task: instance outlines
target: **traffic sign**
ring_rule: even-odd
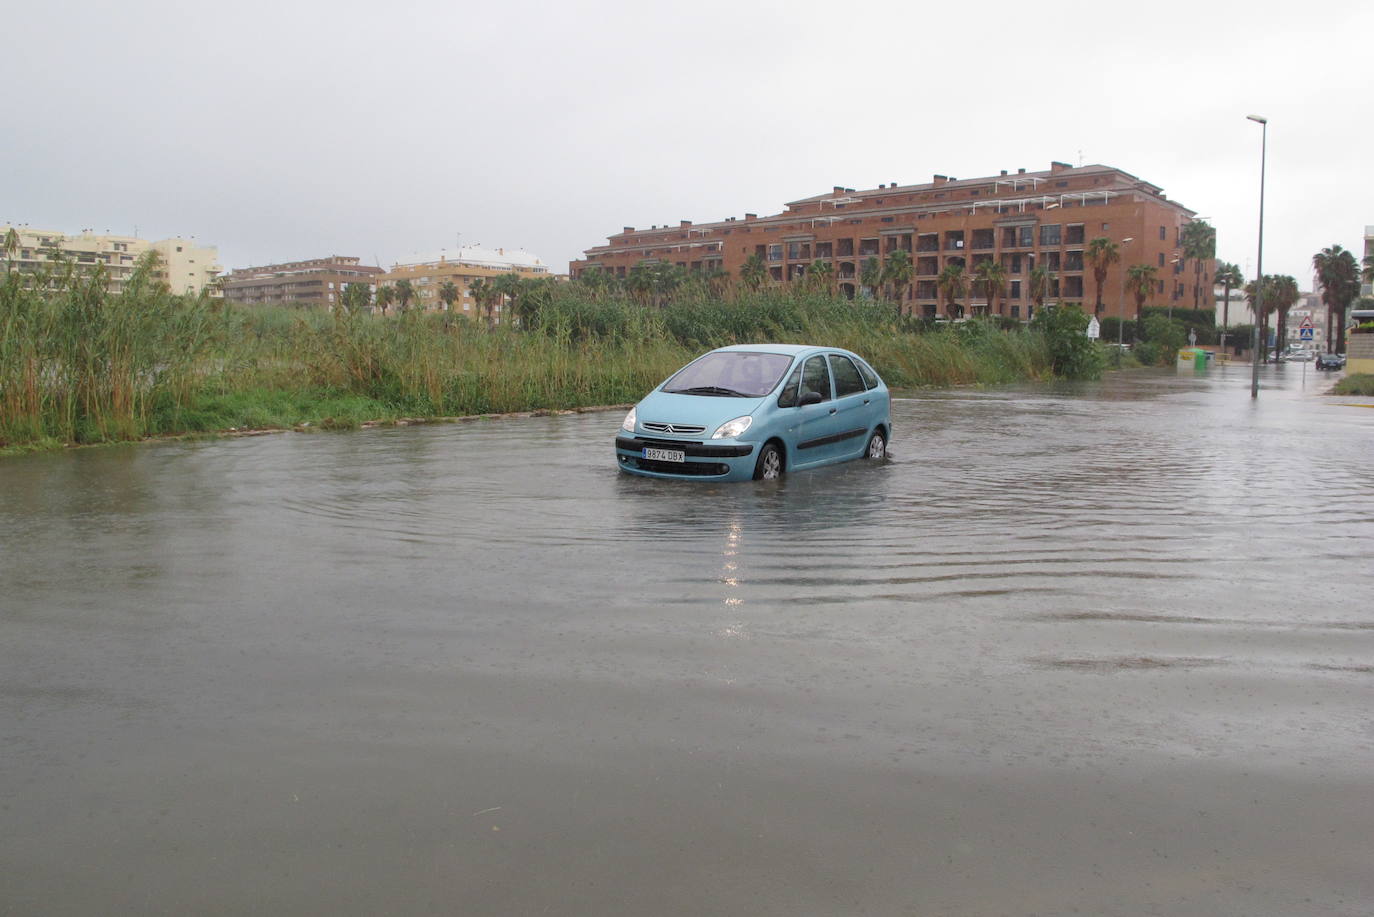
[[[1305,324],[1300,327],[1300,340],[1306,341],[1310,341],[1314,339],[1314,330],[1309,324]]]

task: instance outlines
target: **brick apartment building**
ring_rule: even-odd
[[[930,183],[917,185],[885,184],[864,192],[835,185],[831,192],[787,203],[785,212],[763,217],[753,214],[704,225],[683,220],[677,226],[627,227],[569,265],[574,278],[595,266],[623,278],[636,263],[670,262],[692,271],[724,270],[734,277],[749,256],[760,255],[773,282],[797,280],[817,261],[830,262],[839,291],[850,297],[860,294],[862,264],[872,257],[882,262],[894,251],[908,252],[913,264],[913,280],[904,295],[903,308],[908,313],[934,315],[943,310],[936,277],[948,264],[961,264],[970,274],[979,260],[999,260],[1008,278],[1003,295],[990,305],[982,295],[964,297],[975,313],[990,312],[1023,319],[1031,316],[1030,271],[1041,264],[1055,275],[1046,302],[1078,302],[1091,310],[1098,294],[1086,250],[1091,239],[1104,236],[1118,243],[1121,259],[1110,268],[1102,289],[1103,314],[1134,316],[1135,300],[1122,291],[1126,268],[1139,263],[1156,266],[1158,281],[1146,305],[1172,305],[1212,309],[1214,260],[1185,273],[1181,231],[1196,212],[1165,197],[1160,188],[1116,168],[1101,165],[1073,166],[1055,161],[1047,171],[1017,173],[962,180],[937,174]]]
[[[323,258],[237,269],[226,275],[222,283],[224,297],[230,301],[252,305],[293,305],[332,309],[338,302],[343,289],[350,283],[367,283],[375,291],[376,280],[383,272],[380,267],[362,265],[359,258],[333,255]]]

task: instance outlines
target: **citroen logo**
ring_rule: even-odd
[[[672,424],[665,424],[665,432],[671,434],[677,433],[674,427]]]

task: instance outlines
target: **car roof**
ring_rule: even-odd
[[[827,350],[850,353],[842,348],[815,345],[777,344],[737,344],[716,349],[720,352],[752,352],[781,354],[795,356],[805,353]]]

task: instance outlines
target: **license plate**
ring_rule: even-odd
[[[681,463],[685,461],[685,452],[680,450],[673,450],[645,447],[643,451],[642,457],[647,460],[652,460]]]

